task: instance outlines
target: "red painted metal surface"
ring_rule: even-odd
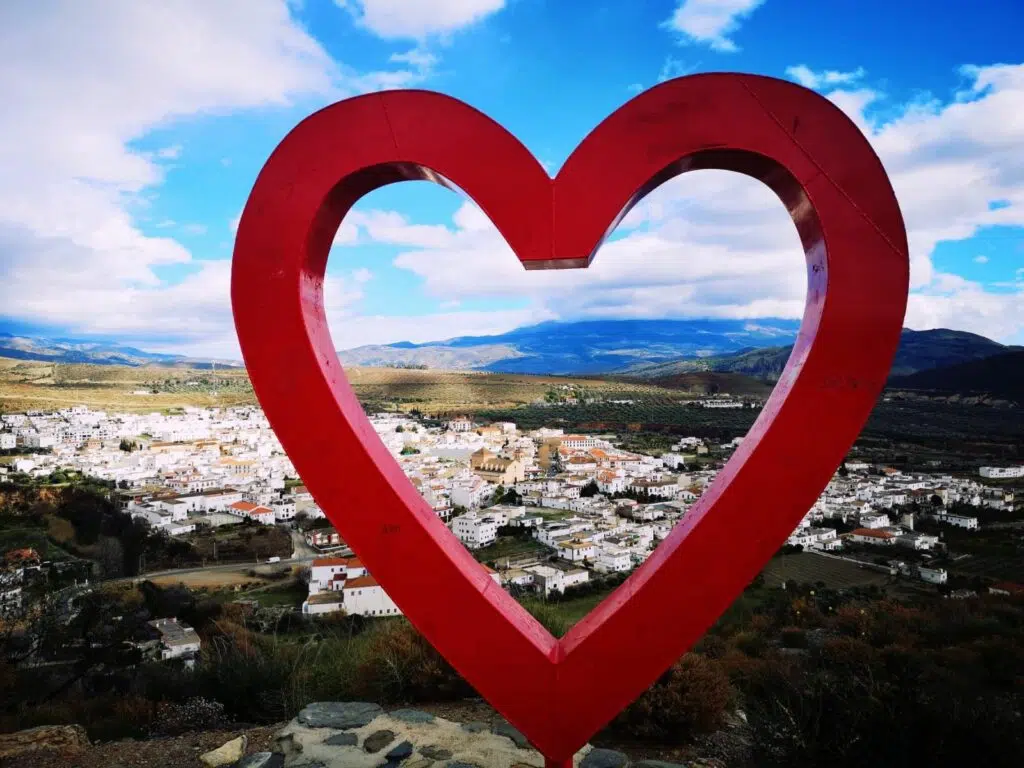
[[[232,304],[245,363],[268,419],[319,506],[410,620],[474,687],[532,741],[553,765],[560,765],[698,640],[778,549],[819,495],[859,433],[884,384],[898,341],[908,294],[908,251],[902,215],[882,165],[857,127],[824,97],[785,81],[739,74],[706,74],[670,80],[630,100],[586,137],[553,181],[516,138],[480,112],[452,98],[426,91],[394,91],[356,97],[327,107],[302,121],[278,146],[261,171],[240,220],[232,273]],[[584,267],[625,211],[651,189],[675,175],[697,168],[727,169],[758,178],[776,192],[796,224],[806,255],[808,295],[798,340],[780,381],[746,439],[706,493],[642,567],[561,640],[555,639],[491,579],[432,512],[374,433],[339,364],[328,330],[321,291],[331,241],[344,215],[359,198],[381,185],[411,179],[450,180],[474,199],[500,230],[526,268]]]

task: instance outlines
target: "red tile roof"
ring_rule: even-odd
[[[875,529],[861,528],[852,531],[852,535],[882,539],[889,539],[895,536],[891,533]]]
[[[379,586],[377,581],[371,575],[367,574],[353,579],[348,580],[344,588],[345,590],[356,588]]]

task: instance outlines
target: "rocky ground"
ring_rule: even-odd
[[[128,740],[92,745],[80,727],[66,726],[0,735],[0,765],[4,768],[261,768],[511,768],[542,768],[543,760],[519,732],[481,701],[468,701],[384,712],[378,705],[355,702],[326,702],[309,705],[290,723],[228,731],[196,732],[177,737],[139,741]],[[690,750],[635,744],[590,744],[575,757],[577,768],[732,768],[746,761],[729,759],[738,745],[735,737],[727,743],[703,743],[701,751],[715,756],[699,758]]]

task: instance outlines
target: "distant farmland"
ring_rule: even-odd
[[[13,413],[30,409],[53,410],[80,404],[95,409],[136,412],[157,411],[191,406],[202,407],[256,404],[255,396],[244,369],[203,370],[151,366],[139,367],[66,364],[0,359],[0,408]],[[628,399],[684,402],[690,397],[686,392],[639,381],[615,381],[596,378],[575,378],[387,368],[349,368],[346,372],[355,391],[367,409],[417,409],[426,414],[445,415],[489,409],[512,409],[542,400],[548,392],[559,387],[572,387],[600,399]]]

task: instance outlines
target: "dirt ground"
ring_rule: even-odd
[[[67,755],[46,751],[38,751],[8,759],[2,763],[2,768],[201,768],[199,756],[244,733],[248,739],[246,754],[272,750],[273,735],[284,726],[280,724],[237,731],[195,732],[178,737],[166,738],[143,741],[125,740],[98,745],[76,755]]]

